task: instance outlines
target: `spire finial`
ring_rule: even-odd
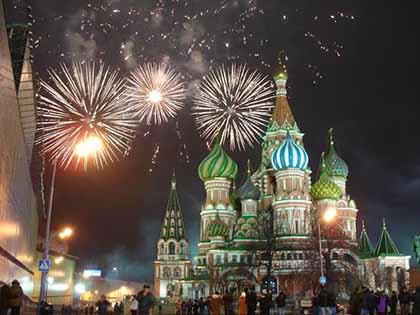
[[[362,231],[365,232],[366,231],[365,227],[365,223],[363,219],[362,222]]]
[[[173,170],[171,182],[172,189],[175,189],[176,187],[176,181],[175,168],[173,168]]]
[[[334,144],[333,135],[333,128],[330,128],[328,132],[329,134],[329,141],[331,146],[335,145]]]
[[[383,229],[385,230],[386,228],[386,222],[385,217],[383,217],[382,224]]]
[[[250,176],[251,174],[251,162],[249,158],[247,161],[247,175]]]

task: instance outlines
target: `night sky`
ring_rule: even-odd
[[[289,87],[288,92],[292,109],[300,128],[306,135],[304,139],[312,170],[316,170],[320,153],[326,149],[328,128],[334,127],[336,148],[349,166],[348,190],[359,208],[359,221],[364,218],[372,242],[376,244],[383,216],[387,221],[388,228],[401,251],[412,256],[412,237],[419,232],[420,175],[418,105],[418,61],[419,49],[414,2],[353,1],[310,0],[306,1],[258,0],[257,7],[265,14],[256,14],[245,21],[247,33],[254,34],[243,43],[235,40],[241,36],[226,31],[241,13],[249,9],[249,1],[225,1],[227,8],[215,18],[204,17],[193,23],[191,32],[172,32],[173,42],[146,37],[166,31],[186,13],[199,12],[222,1],[191,1],[186,8],[178,2],[166,1],[160,15],[145,22],[144,17],[121,29],[126,20],[125,12],[131,7],[147,15],[155,2],[150,0],[71,1],[39,0],[32,3],[35,22],[33,27],[34,39],[41,39],[34,50],[34,67],[41,78],[47,78],[45,70],[71,58],[100,59],[125,72],[145,60],[169,60],[192,82],[206,72],[209,65],[232,61],[245,62],[267,74],[273,72],[278,51],[283,49],[288,56]],[[199,214],[204,195],[203,186],[197,175],[198,165],[207,152],[205,143],[199,136],[189,112],[190,99],[176,119],[159,127],[142,127],[129,157],[104,170],[85,173],[59,170],[57,179],[53,218],[53,226],[57,228],[70,223],[77,231],[71,243],[71,253],[80,257],[80,268],[97,265],[108,270],[115,266],[121,269],[121,278],[152,280],[152,262],[169,191],[172,168],[176,169],[179,195],[184,213],[187,231],[193,252],[198,239]],[[236,184],[242,184],[246,161],[250,157],[254,169],[259,165],[260,147],[232,153],[242,172]],[[213,32],[216,36],[210,50],[196,48],[193,58],[181,44],[180,49],[174,43],[184,43]],[[14,2],[7,5],[7,21],[20,19],[22,2]],[[109,16],[103,12],[89,13],[88,2],[94,7],[101,3],[108,3]],[[91,24],[80,29],[82,13],[87,11]],[[189,165],[180,154],[185,142],[190,158]],[[159,152],[152,173],[152,156],[158,144]],[[128,58],[127,48],[121,49],[121,42],[132,48],[133,56]],[[182,139],[176,137],[177,121]],[[111,26],[102,26],[105,20]],[[309,33],[316,36],[311,41]],[[141,35],[132,36],[137,30]],[[142,135],[150,130],[148,137]]]

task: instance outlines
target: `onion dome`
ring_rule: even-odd
[[[200,163],[198,171],[200,177],[203,181],[211,179],[218,177],[224,178],[228,178],[232,180],[236,177],[238,169],[237,164],[233,160],[223,149],[220,143],[220,137],[217,137],[214,145],[208,156]]]
[[[242,200],[252,199],[253,200],[258,200],[260,197],[260,191],[254,184],[251,179],[250,161],[248,159],[248,163],[247,178],[242,186],[239,188],[238,193],[238,197]]]
[[[207,228],[207,233],[209,237],[227,237],[229,232],[229,229],[227,224],[220,218],[218,214],[217,214],[215,219],[210,222]]]
[[[310,194],[314,200],[321,200],[328,199],[337,200],[342,196],[342,192],[339,186],[333,182],[329,176],[326,171],[326,167],[324,159],[324,154],[322,154],[320,164],[321,165],[320,169],[319,178],[311,188]]]
[[[347,178],[349,172],[348,167],[344,160],[338,155],[334,147],[333,134],[333,129],[329,129],[329,146],[325,159],[326,170],[329,176],[338,176],[342,177]]]
[[[296,143],[291,137],[288,131],[286,138],[280,146],[274,150],[271,159],[271,163],[274,169],[278,170],[290,168],[305,169],[307,168],[309,159],[307,154],[304,148]]]

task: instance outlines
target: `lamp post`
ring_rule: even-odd
[[[53,201],[55,185],[55,181],[57,164],[57,160],[54,160],[52,164],[53,165],[51,178],[49,199],[48,200],[46,223],[45,239],[43,251],[43,260],[48,260],[49,258],[50,237],[51,225],[51,221]],[[75,147],[75,154],[81,157],[85,158],[93,154],[101,149],[102,143],[99,138],[92,137],[87,140],[79,142]],[[42,304],[40,303],[47,300],[48,282],[48,270],[43,270],[41,276],[40,289],[39,302],[38,306]],[[58,236],[62,239],[68,238],[73,232],[71,228],[65,228]]]
[[[320,270],[321,278],[323,279],[325,275],[324,270],[323,258],[322,253],[322,245],[321,226],[321,220],[324,219],[325,222],[328,223],[335,219],[336,215],[337,215],[336,208],[328,208],[325,212],[323,216],[323,217],[324,218],[318,217],[318,228],[319,246],[320,266]]]

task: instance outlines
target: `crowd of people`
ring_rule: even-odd
[[[24,293],[20,284],[17,280],[12,280],[11,285],[5,284],[0,288],[0,315],[6,315],[10,312],[11,315],[20,315],[20,310],[23,304]]]
[[[223,313],[225,315],[232,315],[236,314],[241,315],[254,315],[259,304],[259,313],[262,315],[269,315],[276,305],[280,315],[285,315],[286,299],[286,295],[281,291],[274,300],[270,291],[264,290],[259,294],[256,293],[254,286],[242,292],[236,300],[232,290],[228,290],[223,294],[216,292],[206,299],[202,298],[193,300],[189,299],[186,301],[179,299],[176,304],[176,315],[219,315]]]
[[[413,292],[409,292],[404,286],[399,293],[392,291],[390,295],[384,290],[377,289],[376,292],[365,287],[356,290],[352,293],[349,304],[349,313],[353,315],[396,315],[399,305],[399,314],[404,315],[420,315],[420,286]]]

